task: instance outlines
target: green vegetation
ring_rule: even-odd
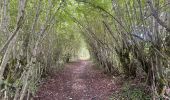
[[[111,96],[110,100],[151,100],[151,97],[149,91],[146,90],[144,86],[139,86],[141,87],[137,86],[139,87],[131,86],[131,84],[130,83],[126,83],[126,85],[125,83],[121,90],[115,93],[113,93],[112,98]]]
[[[115,74],[124,74],[127,78],[131,77],[135,78],[139,73],[135,73],[138,70],[145,74],[145,79],[151,90],[151,95],[153,99],[161,96],[163,98],[167,96],[166,89],[169,88],[170,81],[168,73],[170,65],[170,0],[0,0],[0,84],[0,99],[5,100],[25,100],[26,97],[29,100],[36,90],[38,85],[47,74],[52,71],[61,69],[64,63],[80,58],[87,59],[89,58],[101,66],[106,73]],[[134,89],[126,91],[126,88],[122,95],[128,96],[132,99],[138,97],[145,97],[143,91],[139,89],[138,90]]]

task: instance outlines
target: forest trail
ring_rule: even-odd
[[[118,88],[120,88],[118,83],[112,82],[112,77],[110,77],[102,73],[101,70],[95,69],[94,66],[91,61],[84,61],[80,60],[80,61],[73,62],[66,64],[64,70],[54,75],[53,74],[51,78],[46,80],[46,82],[41,85],[34,99],[35,100],[109,100],[109,98],[112,94],[113,92],[117,91]]]

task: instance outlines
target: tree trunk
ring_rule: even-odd
[[[15,35],[12,35],[12,38],[5,43],[7,43],[7,47],[6,51],[2,60],[2,62],[0,66],[0,81],[4,80],[3,79],[4,70],[5,70],[7,63],[9,59],[10,55],[12,49],[15,44],[15,42],[18,36],[18,32],[21,27],[18,26],[20,26],[24,23],[21,22],[23,21],[24,13],[26,2],[25,0],[20,0],[20,2],[21,2],[19,6],[20,6],[18,12],[19,10],[17,25],[16,23],[16,28],[13,33]]]
[[[1,29],[6,37],[7,38],[8,38],[10,34],[9,33],[8,31],[7,33],[8,29],[9,17],[8,15],[9,3],[10,5],[9,0],[3,0],[3,4],[2,9],[3,7],[2,14],[2,18],[1,25]]]

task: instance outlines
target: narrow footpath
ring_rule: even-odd
[[[109,100],[109,98],[112,94],[113,92],[117,91],[118,88],[120,88],[118,83],[114,82],[113,81],[112,77],[110,76],[105,75],[102,71],[95,68],[91,61],[84,61],[80,60],[80,61],[73,62],[66,64],[64,70],[58,73],[55,74],[57,75],[52,75],[52,77],[51,78],[46,80],[39,88],[34,99],[35,100]]]

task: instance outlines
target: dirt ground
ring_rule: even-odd
[[[46,78],[48,79],[40,86],[38,91],[37,92],[35,98],[34,96],[34,100],[109,100],[109,98],[112,94],[113,92],[118,91],[116,90],[120,88],[120,83],[118,82],[113,82],[113,78],[110,76],[106,75],[100,70],[95,68],[91,61],[84,61],[80,60],[80,61],[73,62],[66,64],[64,70],[58,73],[57,73],[50,78]]]

